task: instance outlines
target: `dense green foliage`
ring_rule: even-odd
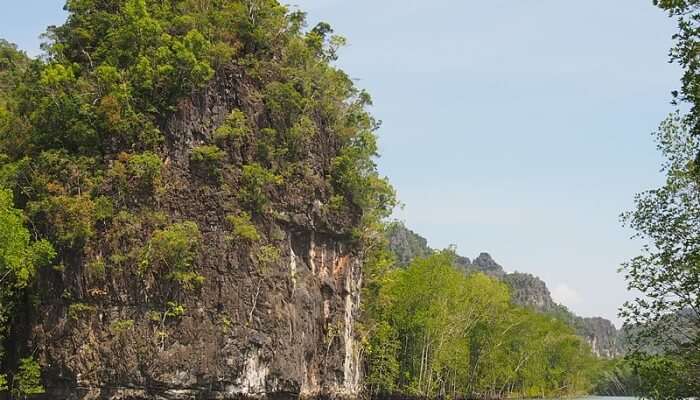
[[[26,55],[17,49],[16,46],[3,39],[0,39],[0,108],[6,100],[3,95],[11,91],[18,78],[30,62]]]
[[[13,387],[12,391],[14,396],[24,398],[30,396],[44,393],[44,388],[41,382],[41,368],[37,361],[30,357],[20,359],[20,365],[13,381]]]
[[[670,116],[661,126],[657,134],[658,145],[665,158],[666,183],[661,187],[636,196],[636,209],[624,215],[624,219],[647,244],[642,254],[625,264],[623,269],[630,289],[634,289],[643,294],[634,301],[626,303],[621,313],[626,321],[633,346],[630,358],[644,381],[643,394],[656,399],[681,398],[700,393],[700,269],[699,265],[700,200],[698,196],[700,190],[695,157],[700,149],[700,137],[691,133],[691,126],[677,113]]]
[[[5,189],[0,189],[0,341],[4,341],[11,321],[16,304],[20,302],[28,287],[32,285],[37,273],[37,269],[48,264],[55,256],[55,252],[50,243],[44,240],[32,242],[29,231],[24,227],[24,219],[20,210],[13,207],[11,193]],[[4,374],[0,374],[0,388],[5,387],[6,378]],[[4,355],[4,349],[0,342],[0,362]],[[22,392],[27,384],[17,382]]]
[[[243,112],[237,109],[234,109],[225,121],[214,133],[214,139],[219,143],[226,143],[235,140],[241,140],[250,133],[250,128],[248,124],[247,118]]]
[[[251,220],[251,217],[249,213],[244,212],[239,215],[229,215],[226,217],[227,221],[231,226],[231,235],[230,239],[235,240],[247,240],[253,242],[259,241],[262,238],[257,229]]]
[[[375,304],[368,308],[369,319],[367,384],[372,395],[399,392],[422,396],[458,397],[555,396],[585,392],[591,385],[597,365],[588,345],[565,324],[548,316],[514,306],[505,284],[479,273],[466,275],[454,267],[454,252],[443,251],[429,257],[415,260],[406,268],[391,270],[379,277],[373,292],[367,293]]]
[[[141,270],[153,269],[178,282],[186,289],[192,289],[203,282],[204,278],[192,269],[198,246],[200,245],[201,237],[197,224],[190,221],[175,224],[161,230],[156,230],[146,245],[142,256],[141,265]]]
[[[226,156],[225,152],[216,146],[204,145],[193,148],[190,159],[193,165],[201,170],[211,177],[220,178],[220,168]]]

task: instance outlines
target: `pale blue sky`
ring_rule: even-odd
[[[561,301],[583,316],[600,315],[616,320],[616,308],[628,297],[623,279],[616,271],[621,262],[637,254],[639,245],[628,239],[631,233],[620,226],[618,214],[632,206],[633,193],[660,184],[659,159],[650,134],[670,110],[670,91],[678,87],[679,70],[666,62],[675,23],[651,5],[651,0],[591,0],[583,2],[556,0],[423,1],[403,0],[299,0],[293,3],[309,13],[310,22],[327,21],[350,42],[341,53],[340,65],[374,96],[373,113],[382,120],[380,169],[392,180],[406,208],[396,214],[410,227],[428,238],[433,248],[456,244],[460,252],[471,257],[485,250],[508,269],[530,272],[543,278]],[[31,54],[38,54],[39,35],[49,24],[61,24],[63,0],[26,0],[5,6],[0,17],[0,36],[17,43]]]

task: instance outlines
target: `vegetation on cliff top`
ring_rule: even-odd
[[[102,285],[112,274],[126,274],[143,281],[173,280],[180,288],[169,289],[167,301],[173,309],[186,310],[179,302],[193,295],[205,279],[198,271],[197,258],[202,226],[163,212],[169,189],[177,185],[175,166],[165,156],[173,138],[168,138],[164,127],[182,99],[204,90],[217,75],[233,69],[242,75],[252,107],[230,110],[230,117],[212,131],[211,140],[191,149],[188,162],[193,176],[225,193],[233,246],[259,247],[257,260],[264,264],[280,258],[273,238],[255,225],[276,218],[286,218],[272,194],[281,190],[315,193],[329,219],[339,220],[340,233],[360,243],[371,239],[379,221],[394,205],[393,189],[377,173],[373,159],[378,151],[374,132],[379,124],[364,110],[372,102],[367,94],[355,88],[348,76],[332,65],[344,40],[323,23],[310,30],[305,29],[305,15],[273,0],[128,0],[120,1],[67,0],[68,19],[64,25],[48,29],[43,58],[31,59],[7,42],[0,42],[0,247],[0,296],[0,341],[17,333],[24,314],[13,311],[33,305],[40,292],[37,276],[54,276],[85,268],[91,291],[83,294],[67,287],[59,300],[67,312],[98,307],[106,290]],[[19,345],[6,357],[0,352],[3,373],[0,387],[10,386],[19,396],[35,393],[38,375],[29,360],[32,350]],[[314,158],[314,142],[321,137],[331,144],[323,164]],[[88,314],[74,312],[75,319]],[[116,321],[113,326],[132,326]]]

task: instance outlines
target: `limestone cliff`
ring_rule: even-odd
[[[204,280],[199,290],[186,291],[161,276],[139,273],[138,265],[111,266],[119,251],[143,247],[154,227],[143,221],[133,232],[115,220],[101,228],[85,254],[76,255],[60,269],[44,270],[39,278],[38,306],[14,323],[27,329],[14,340],[33,350],[42,367],[49,399],[217,399],[272,396],[303,396],[355,397],[361,387],[355,327],[358,310],[362,272],[362,251],[350,237],[350,229],[358,223],[358,210],[339,215],[328,212],[330,184],[323,180],[339,147],[331,134],[320,132],[314,145],[306,148],[312,171],[267,193],[275,211],[273,215],[254,215],[254,222],[276,255],[266,267],[259,262],[260,245],[230,241],[226,214],[239,208],[236,191],[218,186],[192,164],[189,155],[194,146],[211,142],[213,133],[235,107],[245,111],[256,123],[265,124],[265,107],[249,95],[250,85],[241,69],[233,66],[219,73],[207,88],[180,103],[175,114],[162,125],[166,140],[163,152],[165,191],[156,198],[159,217],[168,221],[194,221],[203,235],[194,264]],[[255,159],[255,136],[232,152],[232,165],[241,165]],[[225,169],[221,180],[233,188],[242,187],[239,168]],[[93,259],[107,260],[105,275],[95,276],[89,266]],[[141,199],[133,192],[131,213],[142,211]]]
[[[516,304],[524,305],[535,309],[542,312],[549,312],[554,309],[555,304],[545,283],[540,279],[530,274],[517,272],[513,272],[504,276],[504,281],[511,287],[513,299]]]
[[[395,222],[388,225],[386,234],[389,248],[395,256],[398,264],[402,266],[406,265],[415,258],[424,257],[431,255],[433,251],[428,245],[426,239],[407,228],[401,223]]]
[[[489,253],[482,252],[475,258],[471,260],[467,257],[456,255],[455,260],[455,266],[460,269],[468,273],[473,272],[481,272],[493,277],[501,279],[505,276],[505,272],[501,266],[495,262]]]
[[[620,333],[614,325],[608,320],[600,317],[584,318],[578,317],[576,322],[577,330],[590,344],[595,354],[604,358],[612,358],[620,356],[624,353],[621,342],[622,338]]]

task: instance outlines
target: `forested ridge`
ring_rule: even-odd
[[[506,284],[510,292],[511,299],[514,304],[523,307],[554,317],[574,328],[576,334],[586,340],[595,354],[600,357],[609,359],[618,358],[624,355],[626,339],[624,330],[618,329],[609,320],[598,317],[580,317],[564,306],[554,301],[546,283],[539,278],[531,274],[523,272],[507,272],[489,253],[483,252],[473,259],[455,253],[453,262],[456,269],[467,274],[478,272],[483,273]],[[389,248],[395,257],[398,267],[406,267],[413,259],[434,254],[438,251],[430,248],[427,243],[427,239],[407,228],[402,222],[395,221],[389,223],[385,231]]]
[[[450,249],[413,261],[406,268],[393,270],[382,277],[378,290],[368,294],[367,306],[373,331],[368,344],[368,374],[366,378],[369,391],[374,394],[398,392],[428,397],[460,397],[464,395],[481,398],[529,397],[553,397],[586,393],[591,389],[602,361],[594,356],[588,344],[566,323],[554,317],[513,303],[507,285],[497,279],[478,272],[467,274],[454,267],[455,255]]]
[[[42,56],[33,59],[8,41],[0,40],[0,392],[11,398],[148,399],[217,398],[343,398],[401,396],[480,399],[554,397],[591,393],[642,394],[659,399],[687,397],[697,393],[698,273],[694,247],[698,146],[696,108],[688,116],[672,115],[658,132],[660,147],[669,160],[666,187],[638,196],[638,209],[626,215],[626,222],[654,241],[655,248],[624,266],[630,286],[651,297],[627,304],[623,311],[634,344],[626,360],[598,357],[620,355],[615,347],[604,354],[588,344],[581,320],[546,297],[526,292],[542,282],[526,274],[507,274],[486,254],[472,261],[449,249],[432,251],[421,237],[409,236],[410,252],[397,252],[392,243],[397,226],[388,220],[397,201],[389,180],[377,173],[377,131],[381,124],[367,111],[372,99],[334,64],[345,41],[326,22],[309,27],[303,12],[270,0],[67,0],[67,23],[47,29]],[[687,69],[679,101],[695,102],[695,2],[658,2],[681,20],[678,46],[671,55]]]

